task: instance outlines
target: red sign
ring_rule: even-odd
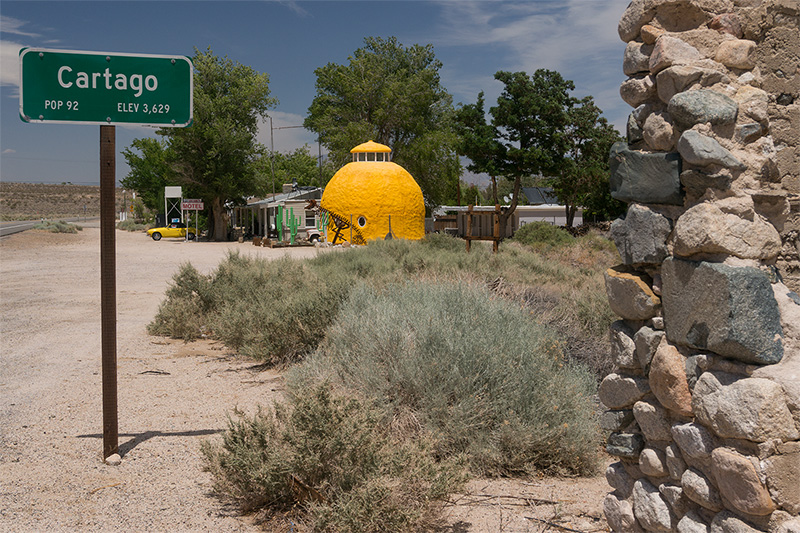
[[[182,199],[181,210],[204,210],[204,204],[202,200],[198,199]]]

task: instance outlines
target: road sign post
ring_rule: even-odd
[[[191,60],[184,56],[162,56],[139,54],[119,54],[32,48],[25,48],[20,51],[20,119],[32,123],[67,123],[100,124],[101,268],[101,341],[103,417],[103,456],[105,460],[119,453],[118,430],[116,328],[115,179],[115,124],[152,125],[162,127],[186,127],[192,124],[193,98],[193,73]]]

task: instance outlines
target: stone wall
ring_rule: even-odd
[[[605,514],[613,531],[743,532],[800,533],[800,295],[800,59],[800,3],[796,0],[634,0],[620,19],[619,34],[627,44],[623,60],[622,98],[634,108],[628,120],[627,142],[615,144],[610,157],[612,196],[630,204],[625,218],[615,221],[611,231],[623,263],[605,273],[610,307],[622,318],[611,327],[612,354],[618,369],[601,382],[600,399],[607,409],[600,423],[608,433],[607,450],[619,459],[605,473],[613,490],[605,499]]]

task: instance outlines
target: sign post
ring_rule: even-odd
[[[199,241],[199,211],[204,209],[204,202],[200,199],[183,199],[181,205],[181,210],[186,211],[195,210],[195,241]],[[187,216],[187,220],[186,224],[187,228],[187,242],[188,240],[188,229],[190,226],[190,217]]]
[[[20,51],[20,119],[30,123],[67,123],[100,124],[100,186],[101,208],[100,234],[101,260],[101,337],[103,424],[103,458],[110,463],[113,455],[119,461],[118,428],[116,331],[115,179],[115,124],[153,125],[163,127],[186,127],[192,124],[193,96],[193,74],[191,60],[184,56],[162,56],[138,54],[114,54],[102,52],[86,52],[33,48],[25,48]]]

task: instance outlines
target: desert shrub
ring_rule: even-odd
[[[131,232],[135,232],[144,231],[148,227],[144,224],[138,223],[132,219],[127,219],[117,223],[117,229]]]
[[[587,370],[566,360],[556,335],[531,319],[530,311],[496,296],[486,289],[465,283],[408,282],[389,285],[380,289],[361,284],[354,289],[318,350],[288,373],[289,393],[299,399],[318,383],[329,381],[347,390],[355,390],[385,407],[392,418],[435,436],[437,454],[446,457],[466,454],[474,472],[496,474],[546,471],[582,474],[594,471],[598,438],[591,397],[595,390],[594,376]]]
[[[209,277],[202,275],[189,262],[181,265],[179,269],[173,277],[173,281],[166,293],[166,298],[160,305],[156,315],[147,328],[148,334],[167,336],[191,341],[197,338],[206,326],[209,313],[213,306],[211,291],[211,283]]]
[[[466,477],[456,461],[435,461],[426,438],[411,439],[392,433],[385,425],[386,414],[376,402],[334,394],[330,386],[323,384],[307,390],[305,394],[292,397],[287,403],[275,403],[271,408],[261,409],[252,417],[237,411],[220,441],[206,441],[202,447],[206,468],[214,477],[215,489],[247,509],[266,508],[272,514],[301,510],[299,521],[310,531],[351,532],[415,531],[426,529],[436,502],[460,487]]]
[[[316,347],[347,293],[349,277],[340,274],[323,277],[321,272],[307,267],[303,262],[287,258],[271,261],[230,253],[210,276],[203,276],[190,266],[185,266],[176,274],[155,318],[148,327],[148,333],[192,340],[203,330],[244,355],[275,364],[291,362]]]
[[[78,225],[66,222],[62,220],[58,221],[44,220],[43,221],[35,225],[33,229],[47,231],[53,233],[70,233],[74,234],[84,229],[83,227]]]
[[[175,287],[191,286],[194,291],[170,290],[150,328],[150,332],[192,340],[202,330],[242,353],[263,361],[282,363],[296,360],[315,349],[336,316],[341,303],[357,283],[362,282],[378,287],[407,280],[471,281],[491,288],[496,294],[526,307],[536,319],[555,326],[568,341],[565,345],[569,359],[598,362],[592,365],[600,379],[607,370],[602,362],[608,346],[607,328],[614,319],[607,304],[602,273],[615,259],[602,240],[571,239],[570,245],[532,253],[529,247],[513,241],[504,243],[499,253],[493,254],[490,247],[475,242],[470,253],[465,252],[463,241],[446,235],[431,235],[418,242],[399,240],[371,242],[369,246],[323,253],[310,260],[280,259],[275,262],[231,253],[200,286],[197,272],[180,271],[172,282]],[[546,301],[528,297],[533,287],[548,294]]]
[[[523,225],[515,232],[513,240],[530,246],[539,247],[556,247],[565,245],[571,243],[574,239],[567,231],[563,229],[546,222],[540,221],[535,221]]]

